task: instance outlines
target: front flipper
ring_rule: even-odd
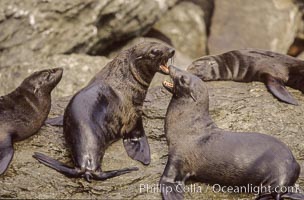
[[[59,117],[52,118],[48,118],[45,122],[45,124],[48,124],[54,126],[63,126],[63,116],[57,116]]]
[[[14,151],[12,141],[10,137],[7,137],[6,139],[5,137],[3,141],[0,141],[0,175],[4,174],[4,173],[7,169],[13,157],[14,153]]]
[[[135,128],[129,133],[126,134],[123,139],[123,143],[126,151],[127,151],[128,156],[135,160],[139,161],[142,163],[146,165],[150,164],[151,159],[150,152],[150,148],[144,130],[141,118],[137,123]]]
[[[298,103],[290,94],[285,87],[284,82],[268,74],[266,75],[265,76],[265,83],[270,92],[276,97],[280,100],[287,103],[295,105],[298,105]]]
[[[185,175],[185,174],[181,172],[182,164],[182,162],[177,160],[172,159],[172,156],[169,155],[168,161],[166,165],[165,169],[161,178],[160,183],[162,198],[165,200],[182,200],[184,197],[184,189],[185,181],[190,177],[189,173]]]
[[[184,197],[183,186],[184,188],[183,183],[179,183],[175,182],[174,183],[170,182],[160,182],[161,192],[162,195],[162,199],[167,200],[182,200]]]
[[[59,172],[69,177],[81,177],[82,173],[78,170],[74,168],[71,168],[56,160],[45,155],[44,154],[35,152],[33,156],[36,159],[41,163],[49,167],[54,169]]]

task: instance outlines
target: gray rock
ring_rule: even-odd
[[[184,0],[182,1],[192,2],[199,6],[203,9],[204,15],[204,19],[206,26],[207,32],[209,35],[209,29],[211,22],[211,20],[214,8],[214,0]]]
[[[57,55],[51,56],[47,58],[38,56],[27,61],[22,62],[18,64],[11,65],[10,67],[0,68],[0,96],[6,94],[10,92],[19,86],[22,81],[30,74],[38,70],[51,68],[60,67],[64,68],[63,76],[60,82],[57,86],[52,93],[52,97],[72,96],[72,95],[81,88],[85,86],[88,82],[106,63],[110,61],[108,58],[99,56],[92,56],[72,54],[73,55]]]
[[[257,48],[266,49],[282,53],[287,53],[289,47],[293,41],[297,30],[298,22],[300,18],[300,14],[298,8],[293,0],[270,0],[266,1],[262,0],[257,0],[253,2],[250,0],[236,0],[232,3],[229,1],[215,0],[215,8],[212,20],[211,30],[208,45],[211,54],[217,54],[234,49],[247,48]]]
[[[206,55],[206,47],[207,39],[206,26],[204,20],[204,13],[201,7],[191,2],[181,2],[170,10],[155,24],[153,28],[168,37],[171,41],[173,46],[182,53],[193,59]]]
[[[108,48],[115,42],[125,41],[133,37],[141,35],[145,33],[169,7],[174,5],[176,0],[163,1],[157,0],[135,0],[131,1],[117,0],[89,0],[85,1],[81,0],[68,1],[54,0],[29,0],[25,1],[13,0],[1,0],[0,5],[0,67],[9,66],[15,63],[26,60],[34,55],[38,52],[43,55],[50,55],[64,53],[80,53],[99,54],[103,52],[107,52]]]

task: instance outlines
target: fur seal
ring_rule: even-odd
[[[186,70],[196,75],[205,81],[222,80],[231,80],[241,82],[259,81],[264,82],[268,89],[275,97],[284,102],[291,104],[298,105],[297,101],[291,96],[285,87],[285,84],[304,93],[304,61],[287,55],[269,51],[257,49],[245,49],[241,50],[235,50],[217,55],[205,56],[193,61],[191,65]]]
[[[141,162],[146,165],[150,163],[150,150],[143,126],[142,117],[142,106],[150,83],[155,73],[161,71],[165,66],[168,61],[174,54],[174,49],[159,43],[153,42],[143,42],[123,51],[109,63],[90,81],[88,85],[77,93],[70,101],[64,113],[63,126],[66,143],[70,148],[75,168],[71,168],[51,158],[39,153],[35,153],[34,157],[44,164],[70,177],[84,177],[88,182],[92,179],[99,180],[103,180],[136,170],[138,168],[129,168],[105,172],[101,170],[101,164],[107,146],[123,137],[123,142],[125,149],[130,157]]]
[[[162,189],[162,195],[164,199],[183,199],[182,187],[188,178],[194,178],[205,183],[212,184],[219,184],[223,186],[261,186],[270,187],[270,193],[260,193],[258,199],[265,199],[274,198],[277,200],[288,197],[292,199],[303,199],[304,195],[297,193],[282,193],[274,188],[279,187],[295,186],[294,185],[300,174],[300,167],[289,148],[283,143],[274,137],[264,134],[252,132],[250,133],[239,133],[223,130],[217,127],[209,115],[209,99],[206,84],[198,77],[190,73],[169,65],[170,76],[173,80],[173,84],[165,81],[163,84],[173,95],[166,114],[165,125],[165,133],[169,147],[169,154],[167,164],[160,181],[160,185]],[[166,193],[163,191],[171,191],[165,187],[170,187],[173,191]]]
[[[63,70],[62,68],[54,68],[35,72],[25,79],[18,88],[17,88],[12,92],[4,96],[0,96],[0,175],[6,171],[13,157],[14,152],[13,143],[27,138],[38,132],[48,115],[51,107],[51,92],[59,82],[62,76]]]

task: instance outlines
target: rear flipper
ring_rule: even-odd
[[[36,159],[41,163],[49,167],[54,169],[59,172],[69,177],[81,177],[83,173],[79,172],[81,171],[74,168],[71,168],[58,161],[43,154],[35,152],[33,156]]]
[[[298,193],[286,193],[282,195],[281,194],[281,198],[284,198],[282,199],[287,198],[294,200],[303,200],[304,198],[304,194]]]
[[[57,116],[59,117],[52,118],[48,118],[45,122],[45,124],[51,125],[54,126],[63,126],[63,116]]]
[[[10,136],[6,137],[8,138],[4,138],[4,140],[0,141],[0,175],[4,174],[4,173],[7,169],[13,157],[14,153],[14,151],[12,141]]]
[[[128,173],[132,171],[136,171],[139,169],[135,167],[118,170],[109,171],[101,172],[96,173],[87,171],[82,171],[79,169],[75,168],[71,168],[58,161],[43,154],[35,152],[36,153],[32,156],[40,162],[49,167],[52,168],[68,177],[78,178],[79,177],[83,177],[89,182],[91,182],[91,179],[100,180],[104,180],[117,176]]]
[[[265,77],[265,83],[270,92],[276,97],[280,100],[287,103],[295,105],[298,105],[298,103],[290,94],[287,90],[283,82],[283,81],[280,80],[268,74],[267,74],[263,76]]]
[[[123,139],[123,143],[126,151],[127,151],[128,156],[135,160],[139,161],[144,164],[146,165],[150,164],[151,159],[150,152],[150,148],[144,130],[142,122],[142,118],[137,121],[136,127],[129,133],[127,133]]]
[[[94,174],[92,174],[92,178],[96,180],[104,180],[118,176],[128,173],[132,172],[133,171],[138,171],[138,168],[136,167],[132,167],[130,168],[126,168],[118,170],[108,171],[102,171],[98,173]]]

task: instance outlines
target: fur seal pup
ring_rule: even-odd
[[[0,175],[4,173],[8,167],[13,157],[14,152],[13,143],[19,141],[26,139],[36,133],[41,128],[49,113],[51,106],[51,92],[59,82],[62,76],[63,70],[62,68],[54,68],[35,72],[25,79],[18,88],[17,88],[12,92],[4,96],[0,96]]]
[[[70,101],[64,113],[63,126],[66,143],[70,148],[75,168],[71,168],[59,162],[40,153],[36,153],[34,157],[44,164],[70,177],[84,177],[88,182],[92,179],[98,180],[102,180],[130,172],[138,168],[129,168],[105,172],[101,170],[101,164],[107,146],[123,137],[123,143],[128,155],[133,159],[141,162],[146,165],[150,163],[150,150],[143,126],[142,117],[142,106],[150,83],[153,77],[156,72],[161,72],[161,69],[166,69],[165,65],[174,54],[174,49],[159,43],[153,42],[145,42],[136,45],[122,52],[102,69],[90,82],[87,86],[77,93]]]
[[[304,61],[287,55],[269,51],[257,49],[245,49],[241,50],[236,50],[217,55],[205,56],[193,61],[191,65],[186,70],[196,75],[205,81],[222,80],[231,80],[241,82],[259,81],[264,82],[268,89],[275,97],[284,102],[291,104],[298,105],[297,101],[291,96],[285,87],[285,84],[304,93]]]
[[[166,82],[162,83],[173,95],[166,114],[165,125],[165,132],[169,148],[169,154],[167,164],[160,181],[160,185],[162,190],[162,195],[164,199],[183,199],[182,187],[188,178],[194,178],[205,183],[212,184],[219,184],[223,186],[249,186],[247,185],[270,187],[269,192],[261,193],[257,199],[265,199],[274,198],[277,200],[288,197],[292,199],[303,199],[304,195],[297,193],[280,193],[279,189],[284,187],[293,186],[298,178],[300,171],[300,167],[289,148],[284,143],[273,137],[265,134],[257,133],[239,133],[227,131],[218,128],[209,115],[209,100],[207,88],[204,82],[196,76],[190,73],[171,66],[170,65],[169,70],[174,83]],[[171,188],[173,192],[164,192],[170,191],[167,187]]]

